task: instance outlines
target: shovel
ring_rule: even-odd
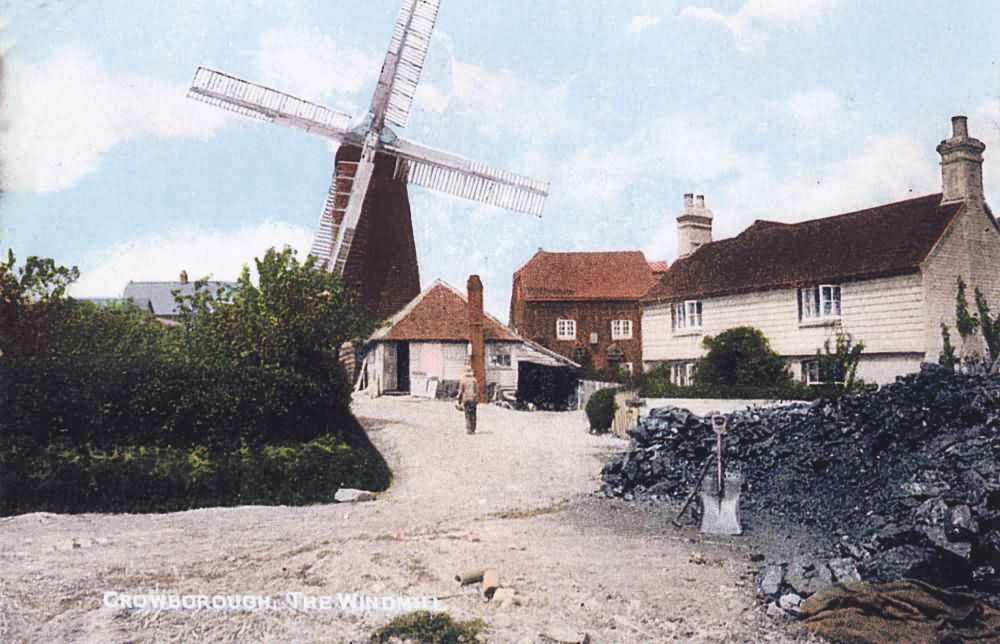
[[[724,471],[722,438],[726,430],[726,418],[717,414],[712,419],[712,428],[716,435],[717,472],[715,476],[708,476],[703,480],[701,496],[703,511],[700,531],[707,534],[738,535],[742,533],[739,517],[739,499],[743,478],[739,472],[728,473]]]

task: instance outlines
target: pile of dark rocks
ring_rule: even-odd
[[[812,551],[786,561],[771,561],[758,575],[758,588],[766,597],[807,596],[829,582],[856,579],[882,581],[910,577],[941,586],[966,585],[1000,596],[1000,377],[961,374],[927,363],[920,370],[876,391],[787,406],[736,412],[728,416],[724,453],[727,468],[739,468],[745,477],[741,500],[745,525],[809,533]],[[681,409],[666,407],[653,410],[633,430],[629,451],[607,463],[602,472],[604,494],[629,500],[681,500],[689,494],[706,459],[713,458],[715,438],[707,420]]]

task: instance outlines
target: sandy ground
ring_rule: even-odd
[[[763,616],[753,597],[750,555],[754,539],[707,540],[694,531],[669,528],[664,511],[641,511],[596,495],[602,461],[627,444],[618,438],[589,436],[583,413],[525,413],[481,405],[479,434],[466,437],[461,414],[450,403],[386,397],[356,400],[353,408],[394,470],[394,485],[374,502],[303,507],[248,507],[208,509],[158,515],[59,515],[39,513],[0,519],[0,642],[186,642],[207,641],[360,642],[391,617],[384,612],[352,613],[329,609],[219,610],[139,610],[104,605],[104,592],[210,595],[255,594],[283,598],[291,591],[314,597],[356,592],[374,596],[435,596],[453,618],[484,620],[490,642],[542,642],[541,634],[560,627],[588,633],[595,642],[792,642],[805,638],[792,626],[781,626]],[[495,566],[514,600],[485,602],[476,586],[460,587],[453,579],[459,570]]]

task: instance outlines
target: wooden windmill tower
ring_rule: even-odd
[[[404,0],[401,8],[368,112],[359,119],[304,100],[203,67],[198,67],[189,93],[191,97],[245,115],[297,127],[340,142],[335,161],[335,169],[311,252],[325,269],[341,273],[358,290],[362,304],[378,317],[388,317],[421,292],[407,190],[407,182],[487,204],[540,216],[549,185],[400,138],[390,126],[405,128],[434,27],[440,0]]]

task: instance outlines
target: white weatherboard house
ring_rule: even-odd
[[[758,220],[735,238],[711,241],[711,213],[687,194],[685,211],[678,219],[680,255],[643,299],[642,327],[644,368],[670,363],[675,381],[684,383],[690,376],[694,362],[704,354],[702,338],[743,324],[761,329],[775,350],[791,362],[794,373],[807,383],[816,379],[815,354],[839,330],[866,344],[857,375],[868,382],[885,383],[902,374],[917,370],[921,361],[937,361],[942,347],[941,322],[954,328],[956,283],[961,276],[968,286],[971,305],[973,288],[979,287],[996,310],[1000,304],[1000,229],[985,199],[982,178],[983,143],[969,136],[965,116],[952,118],[953,135],[936,147],[941,157],[943,192],[839,215],[792,224]],[[958,335],[952,332],[952,343],[959,346]]]
[[[437,280],[389,320],[387,324],[371,336],[358,388],[374,397],[389,392],[431,397],[447,397],[457,393],[457,384],[465,369],[470,366],[470,321],[469,302],[463,294],[443,281]],[[512,392],[517,390],[519,367],[522,362],[551,367],[579,369],[579,365],[519,335],[479,308],[472,313],[480,319],[485,343],[485,379],[489,390]],[[476,301],[482,303],[481,295]]]

